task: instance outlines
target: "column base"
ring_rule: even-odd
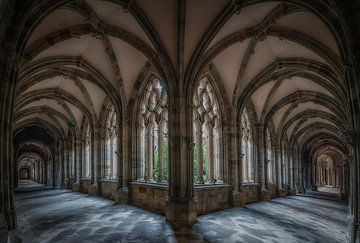
[[[244,195],[240,192],[233,192],[232,195],[232,200],[231,202],[234,207],[245,207],[246,204]]]
[[[80,183],[73,183],[72,186],[72,190],[75,192],[80,192],[81,188]]]
[[[171,224],[177,227],[184,227],[193,225],[196,222],[197,218],[197,204],[195,200],[190,200],[182,201],[175,199],[173,199],[166,202],[166,220]]]
[[[100,190],[98,185],[97,184],[94,184],[90,185],[90,186],[88,190],[88,194],[94,196],[96,196],[100,195]]]
[[[317,191],[317,185],[312,185],[311,189],[313,190],[311,191]]]
[[[283,197],[287,196],[287,192],[286,188],[280,188],[278,191],[278,195],[279,197]]]
[[[260,194],[261,201],[262,200],[266,201],[271,200],[271,193],[268,189],[264,188],[262,188]]]
[[[128,188],[121,188],[119,189],[118,189],[115,195],[115,198],[114,198],[117,203],[122,204],[127,204],[129,199],[129,195]]]
[[[290,189],[289,194],[289,195],[294,196],[296,195],[296,190],[297,189],[294,188]]]
[[[356,222],[356,221],[353,215],[349,215],[348,218],[348,225],[349,231],[347,235],[347,238],[348,242],[360,243],[360,222]]]
[[[305,193],[305,188],[303,187],[298,187],[297,190],[299,193]]]

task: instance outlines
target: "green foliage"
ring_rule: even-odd
[[[198,163],[198,147],[195,143],[194,147],[193,162],[193,177],[195,183],[197,178],[198,173],[197,169]],[[205,181],[207,177],[207,148],[205,140],[202,145],[203,159],[202,164],[203,162],[203,177]]]
[[[168,181],[169,175],[169,145],[166,141],[165,143],[164,141],[162,154],[163,168],[163,179],[164,181]],[[159,179],[159,153],[157,150],[154,152],[153,165],[153,176],[154,180],[158,181]]]

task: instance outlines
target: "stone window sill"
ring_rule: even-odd
[[[99,181],[104,182],[108,182],[117,183],[117,179],[102,179]]]
[[[230,187],[230,185],[222,183],[220,185],[220,183],[218,184],[194,184],[194,189],[199,190],[213,189],[217,188],[221,188]]]
[[[152,187],[166,189],[168,188],[168,184],[164,182],[154,182],[138,181],[133,181],[129,184],[131,185],[135,185]]]
[[[258,186],[260,184],[257,182],[243,182],[242,185],[245,186],[256,186],[254,185]]]

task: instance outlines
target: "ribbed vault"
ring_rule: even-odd
[[[230,188],[233,205],[249,186],[257,185],[256,200],[264,199],[273,186],[278,196],[285,191],[302,191],[315,185],[319,177],[318,168],[338,168],[337,177],[345,167],[344,177],[348,176],[354,123],[349,94],[349,70],[351,66],[346,37],[348,29],[342,21],[343,13],[335,1],[181,0],[60,0],[55,3],[45,0],[24,4],[24,18],[19,26],[15,52],[11,56],[11,66],[15,78],[11,120],[14,133],[15,160],[18,172],[24,168],[35,168],[39,171],[53,171],[52,185],[72,187],[81,185],[90,194],[109,182],[116,191],[111,197],[121,202],[132,186],[147,177],[153,179],[151,172],[144,176],[145,169],[152,168],[154,156],[148,152],[138,151],[156,148],[156,154],[166,154],[166,181],[156,181],[166,188],[167,208],[171,213],[167,215],[169,221],[183,217],[181,208],[191,216],[179,220],[191,221],[201,209],[190,206],[201,193],[197,190],[204,180],[193,181],[195,159],[202,160],[202,147],[194,147],[204,138],[208,139],[209,161],[216,157],[215,169],[211,167],[210,183]],[[254,160],[245,168],[254,171],[245,184],[243,138],[246,131],[251,151],[246,160]],[[202,133],[205,112],[211,113],[215,133],[209,128],[195,139],[196,135]],[[147,126],[152,120],[157,134],[151,136],[139,128]],[[156,210],[164,213],[165,201]],[[199,110],[198,118],[194,118],[194,106]],[[49,178],[37,178],[46,183]],[[269,167],[271,160],[277,166]],[[200,165],[198,175],[203,173]],[[201,102],[206,103],[202,111]],[[164,164],[160,158],[156,163]],[[166,134],[162,140],[160,133]]]

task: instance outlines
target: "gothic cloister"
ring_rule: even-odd
[[[0,4],[0,210],[0,241],[7,238],[9,242],[223,242],[360,242],[360,179],[359,111],[360,5],[357,1],[313,0],[264,1],[240,0],[3,0]]]

